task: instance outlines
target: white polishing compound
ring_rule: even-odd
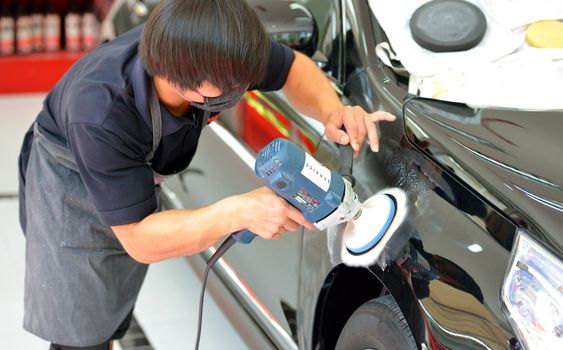
[[[343,233],[343,242],[341,256],[343,263],[349,266],[368,266],[373,264],[378,260],[390,239],[400,226],[407,214],[407,200],[406,195],[400,188],[389,188],[379,192],[365,201],[361,206],[356,217],[348,222]]]

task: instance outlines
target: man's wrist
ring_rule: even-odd
[[[227,234],[241,230],[243,226],[242,221],[240,217],[240,204],[237,196],[230,196],[219,201],[214,204],[216,208],[217,212],[217,219],[222,220],[223,231]]]

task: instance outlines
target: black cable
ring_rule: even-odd
[[[414,100],[419,99],[420,99],[420,97],[416,95],[410,95],[410,94],[405,97],[404,102],[402,108],[402,116],[404,120],[405,118],[406,108],[409,103]]]
[[[208,259],[206,266],[203,276],[202,287],[200,297],[199,309],[198,324],[196,342],[195,346],[195,350],[198,350],[200,341],[202,322],[203,312],[204,298],[207,280],[209,272],[218,260],[224,255],[226,251],[237,242],[231,234],[219,247],[213,255]]]

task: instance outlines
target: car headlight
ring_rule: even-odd
[[[533,240],[525,233],[520,231],[518,235],[510,264],[501,291],[501,298],[505,313],[516,332],[521,343],[527,349],[563,349],[563,265],[561,260]]]

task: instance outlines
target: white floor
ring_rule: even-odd
[[[6,195],[17,194],[17,157],[23,135],[41,107],[43,95],[0,95],[0,262],[0,349],[24,349],[29,350],[48,349],[48,343],[22,330],[23,306],[24,251],[25,242],[18,223],[18,205],[17,198],[6,198]],[[135,311],[135,315],[155,350],[187,349],[194,346],[197,318],[197,307],[201,283],[184,257],[153,264],[150,268],[139,297]],[[200,349],[220,349],[227,343],[229,349],[247,349],[246,345],[218,307],[211,294],[207,293],[204,311],[205,315]]]

